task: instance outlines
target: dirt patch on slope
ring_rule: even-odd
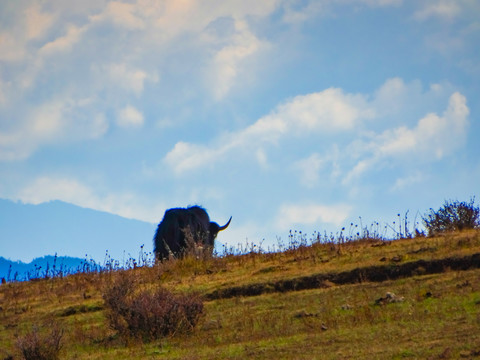
[[[205,300],[212,300],[236,297],[239,296],[254,296],[268,293],[294,291],[329,287],[333,285],[338,285],[351,284],[365,282],[380,282],[388,280],[392,280],[420,275],[424,275],[440,273],[450,270],[458,271],[476,268],[480,268],[480,252],[469,256],[448,258],[432,260],[421,260],[400,264],[396,263],[358,268],[348,271],[337,273],[333,273],[317,274],[272,282],[259,283],[218,289],[204,296]]]

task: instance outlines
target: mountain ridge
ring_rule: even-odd
[[[92,262],[84,259],[66,256],[46,255],[46,256],[35,258],[31,262],[27,263],[20,261],[13,261],[0,256],[0,279],[2,278],[8,281],[21,281],[35,278],[39,278],[54,276],[62,276],[81,271],[84,266],[93,266]]]
[[[153,248],[153,237],[156,225],[138,220],[124,218],[118,215],[77,206],[72,204],[57,200],[35,205],[22,203],[4,199],[0,199],[0,256],[6,259],[14,259],[28,264],[33,260],[49,254],[60,254],[68,257],[84,259],[93,259],[98,263],[102,263],[107,255],[111,258],[117,260],[128,258],[137,258],[140,251],[151,252]]]

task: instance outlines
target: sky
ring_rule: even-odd
[[[333,232],[357,222],[390,224],[409,210],[409,221],[417,223],[428,209],[440,207],[447,199],[467,200],[480,193],[480,104],[480,3],[476,0],[214,0],[48,1],[21,0],[0,2],[0,198],[28,204],[40,204],[55,200],[156,224],[168,208],[200,204],[208,210],[212,220],[222,225],[232,216],[231,226],[218,236],[222,242],[233,245],[246,241],[268,246],[288,239],[289,230]]]

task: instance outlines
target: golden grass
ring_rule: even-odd
[[[182,359],[284,359],[317,359],[466,358],[480,357],[480,271],[479,267],[466,271],[446,271],[434,274],[413,276],[375,283],[369,282],[341,285],[327,283],[316,289],[281,293],[275,292],[255,296],[205,301],[205,316],[193,334],[169,337],[149,343],[120,338],[108,326],[103,309],[102,292],[121,272],[79,274],[66,277],[0,285],[0,359],[9,357],[21,358],[15,339],[28,332],[33,324],[42,325],[53,321],[65,330],[62,342],[61,359],[132,359],[155,358]],[[139,288],[152,289],[162,286],[177,292],[197,292],[204,295],[219,289],[280,281],[315,274],[336,273],[378,265],[393,266],[419,260],[432,260],[464,256],[480,253],[480,231],[468,231],[429,238],[402,239],[390,242],[372,241],[358,241],[341,244],[316,244],[273,254],[254,253],[199,261],[190,258],[159,264],[153,267],[129,270],[129,274],[136,277]],[[401,302],[375,306],[375,301],[390,291],[405,299]]]

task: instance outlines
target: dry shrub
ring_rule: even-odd
[[[49,333],[40,334],[38,327],[34,326],[31,332],[27,333],[25,336],[17,338],[17,347],[21,352],[25,360],[54,360],[59,358],[59,354],[61,347],[61,342],[63,335],[63,329],[59,328],[55,323],[44,326],[52,329]]]
[[[147,341],[179,333],[186,333],[191,332],[202,316],[204,308],[202,300],[196,295],[176,295],[165,289],[161,288],[153,292],[147,291],[135,292],[135,282],[133,278],[126,276],[120,279],[112,286],[105,291],[103,297],[107,311],[107,317],[111,327],[123,336],[139,338]]]
[[[477,205],[476,207],[474,198],[471,198],[470,202],[459,202],[458,200],[452,201],[445,201],[444,205],[439,210],[435,211],[431,208],[429,213],[422,219],[424,223],[429,235],[435,235],[439,233],[450,231],[455,231],[478,228],[480,225],[480,209]]]

